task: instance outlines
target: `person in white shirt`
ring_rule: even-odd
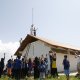
[[[33,35],[34,35],[34,26],[33,28],[34,25],[32,23],[30,30],[30,34]]]

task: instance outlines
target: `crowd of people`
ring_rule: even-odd
[[[35,57],[34,59],[30,58],[28,59],[22,58],[21,60],[21,56],[17,56],[17,58],[13,60],[14,59],[9,59],[6,65],[6,69],[4,71],[4,58],[1,58],[0,65],[0,78],[1,76],[1,75],[6,74],[10,77],[13,78],[15,78],[17,80],[24,79],[27,75],[27,77],[34,76],[34,79],[40,78],[42,80],[43,78],[44,80],[46,76],[47,78],[49,74],[53,77],[57,77],[58,78],[59,77],[57,69],[56,60],[56,53],[51,51],[49,53],[49,58],[48,60],[48,55],[46,54],[45,58],[42,54],[40,57]],[[67,58],[67,55],[64,55],[64,58],[62,63],[64,67],[64,72],[66,75],[67,80],[69,80],[69,76],[70,70],[69,72],[70,64]],[[48,61],[50,58],[50,62]]]

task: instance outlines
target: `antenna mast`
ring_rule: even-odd
[[[30,30],[30,34],[36,36],[36,32],[37,28],[36,30],[33,23],[34,16],[33,13],[33,7],[32,9],[32,24]]]
[[[32,10],[32,26],[33,24],[33,17],[34,19],[33,15],[34,17],[33,12],[33,7]]]
[[[30,30],[30,34],[33,35],[34,35],[34,31],[33,33],[34,29],[33,26],[34,28],[33,20],[33,7],[32,9],[32,24]]]

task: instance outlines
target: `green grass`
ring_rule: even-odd
[[[66,80],[66,77],[64,76],[60,76],[59,78],[55,78],[49,77],[44,80]],[[10,78],[6,76],[2,76],[0,79],[1,80],[16,80],[14,79],[8,79]],[[74,76],[70,76],[70,80],[80,80],[79,78],[75,78]],[[34,77],[31,77],[29,78],[23,80],[34,80],[33,78]],[[35,79],[35,80],[39,80],[40,79]]]
[[[58,78],[49,78],[45,80],[66,80],[66,76],[61,76]],[[70,76],[70,80],[80,80],[79,78],[75,78],[74,76]]]

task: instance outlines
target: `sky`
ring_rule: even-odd
[[[30,33],[30,29],[32,22],[32,7],[33,9],[33,23],[36,28],[38,28],[37,32],[37,36],[43,37],[48,39],[57,41],[58,42],[67,44],[72,45],[79,47],[80,47],[80,0],[0,0],[0,55],[4,53],[5,52],[7,54],[13,55],[19,46],[19,42],[20,38],[24,38],[23,39]],[[5,49],[4,49],[2,48],[6,48]],[[4,47],[2,47],[3,45]],[[6,44],[6,47],[5,46]],[[2,51],[3,50],[3,53]]]

